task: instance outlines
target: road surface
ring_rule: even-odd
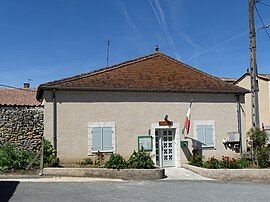
[[[270,201],[270,182],[230,182],[208,181],[190,181],[159,180],[155,181],[94,181],[72,182],[48,182],[0,181],[0,201],[23,201],[32,202],[53,201],[63,201],[67,202],[72,201],[130,201],[128,202],[136,201],[164,201],[220,201]]]

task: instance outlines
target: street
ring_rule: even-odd
[[[1,181],[0,184],[1,201],[53,201],[135,201],[270,201],[270,182],[230,182],[208,181],[184,181],[162,180],[157,181],[106,181],[72,182],[37,182]]]

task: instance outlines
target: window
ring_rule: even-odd
[[[270,126],[264,126],[264,129],[267,134],[268,140],[267,139],[267,144],[270,144]]]
[[[197,139],[196,146],[199,147],[215,147],[215,122],[213,121],[194,121],[194,131],[196,141]]]
[[[97,123],[89,123],[88,127],[89,129],[88,133],[89,153],[102,152],[113,152],[115,147],[115,124],[110,122],[99,122]]]

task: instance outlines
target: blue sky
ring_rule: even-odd
[[[42,83],[86,72],[106,66],[106,38],[110,37],[111,42],[110,65],[153,53],[155,45],[159,44],[161,52],[216,76],[237,77],[244,73],[249,65],[248,10],[247,0],[141,0],[25,0],[1,0],[0,13],[0,83],[19,87],[28,79],[32,79],[31,86],[37,86]],[[262,29],[257,34],[257,56],[259,72],[270,73],[270,40]],[[270,24],[270,8],[263,5],[257,5],[265,22]],[[256,25],[259,29],[262,25],[257,17]],[[270,4],[270,0],[260,0],[265,3]]]

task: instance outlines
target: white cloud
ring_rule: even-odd
[[[214,46],[204,50],[204,51],[199,52],[192,56],[188,59],[185,61],[188,61],[199,56],[214,50],[218,50],[216,49],[219,48],[224,45],[238,38],[248,34],[248,31],[245,31],[245,32],[238,34],[218,44],[217,44]]]
[[[157,20],[160,27],[164,35],[165,36],[168,43],[171,47],[177,59],[179,60],[181,57],[175,46],[174,42],[172,38],[169,33],[168,27],[167,25],[165,16],[162,8],[158,0],[148,0],[151,7],[155,15],[156,19]]]
[[[140,46],[138,47],[141,47],[140,52],[144,52],[146,50],[146,46],[142,35],[133,21],[130,17],[126,8],[123,4],[119,2],[120,3],[116,3],[114,2],[115,7],[121,12],[125,19],[128,25],[138,38],[140,41]]]

